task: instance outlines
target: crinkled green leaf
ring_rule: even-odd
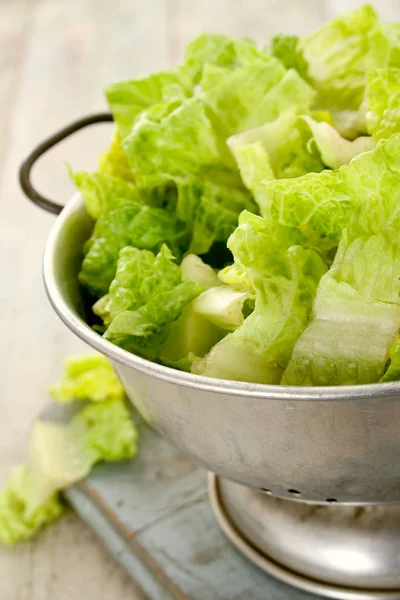
[[[218,276],[214,269],[202,261],[201,258],[193,254],[185,256],[181,264],[181,273],[182,281],[192,281],[200,285],[205,290],[220,284]]]
[[[123,146],[127,154],[138,184],[142,187],[152,187],[174,181],[178,183],[183,183],[216,167],[220,166],[221,162],[216,135],[205,112],[203,104],[200,98],[192,98],[184,103],[158,122],[143,119],[137,123],[132,132],[124,141]]]
[[[75,184],[82,194],[89,215],[94,219],[98,219],[102,213],[109,211],[122,201],[142,202],[143,197],[141,192],[134,183],[125,180],[107,173],[80,171],[75,173],[70,170],[70,174]]]
[[[367,4],[343,15],[337,17],[300,41],[299,48],[302,52],[308,65],[308,75],[318,93],[318,107],[331,110],[335,114],[343,110],[352,111],[357,111],[362,101],[366,82],[366,70],[369,47],[369,36],[377,23],[377,16],[372,6]]]
[[[232,69],[240,65],[245,61],[247,56],[256,50],[255,42],[247,38],[232,38],[234,37],[218,34],[201,34],[186,47],[185,54],[185,63],[192,73],[193,79],[197,84],[200,80],[204,66],[210,64],[219,67]]]
[[[30,490],[30,477],[27,468],[22,466],[13,470],[6,485],[5,490],[0,493],[0,543],[10,546],[22,541],[27,540],[35,536],[39,530],[53,521],[63,513],[64,509],[58,498],[57,494],[53,494],[34,511],[27,514],[27,506],[29,502]]]
[[[99,172],[111,175],[127,181],[134,182],[134,177],[129,164],[128,159],[121,146],[121,138],[116,128],[114,131],[109,149],[100,157],[99,164]]]
[[[368,67],[373,68],[395,67],[400,68],[400,23],[377,23],[373,30],[369,36],[369,44]]]
[[[64,376],[59,382],[49,387],[49,391],[55,401],[62,403],[71,402],[75,400],[89,400],[92,402],[101,402],[107,399],[113,399],[120,400],[124,398],[124,391],[114,371],[106,357],[100,354],[89,355],[85,354],[83,355],[74,355],[67,358],[64,363]]]
[[[194,362],[193,367],[194,372],[213,377],[261,383],[279,383],[283,369],[287,363],[297,338],[307,325],[310,317],[312,301],[320,278],[326,269],[323,261],[317,253],[297,245],[305,242],[304,238],[298,230],[267,221],[249,213],[243,213],[240,218],[239,226],[228,242],[236,262],[247,270],[256,294],[255,309],[235,331],[224,338],[215,346],[205,358]]]
[[[218,180],[217,178],[207,177],[202,180],[198,180],[188,184],[179,186],[177,209],[177,217],[186,223],[191,239],[188,252],[195,254],[206,254],[215,242],[225,242],[237,225],[239,215],[243,209],[247,209],[256,212],[256,207],[250,194],[242,187],[238,177],[231,177],[231,181]]]
[[[310,128],[312,133],[313,139],[320,154],[323,164],[332,169],[337,169],[343,165],[348,164],[354,157],[363,152],[371,150],[375,147],[374,141],[369,136],[362,136],[350,141],[342,137],[332,126],[325,122],[318,122],[309,117],[305,116],[303,118]]]
[[[120,250],[126,246],[133,246],[137,248],[158,251],[164,242],[172,249],[175,256],[181,254],[185,238],[185,225],[179,221],[173,212],[138,204],[133,202],[124,203],[100,217],[96,224],[92,235],[86,246],[86,252],[79,277],[81,283],[85,285],[94,296],[100,297],[107,293],[110,285],[114,278]]]
[[[189,281],[185,281],[172,289],[160,293],[149,300],[145,305],[134,311],[124,311],[118,314],[112,321],[105,334],[105,338],[117,344],[141,354],[154,358],[158,356],[161,344],[166,338],[168,334],[168,325],[175,321],[181,316],[182,312],[189,302],[201,293],[202,289],[199,285]]]
[[[220,286],[210,288],[198,296],[193,302],[193,311],[198,314],[204,317],[222,329],[232,331],[241,325],[244,319],[243,310],[243,306],[250,294],[246,291],[240,291],[226,285],[218,285]]]
[[[181,68],[169,71],[156,73],[145,78],[115,83],[107,87],[105,91],[107,100],[122,139],[129,135],[133,126],[142,112],[150,107],[172,101],[181,102],[192,94],[193,83],[188,70]]]
[[[260,206],[261,212],[265,217],[289,226],[299,227],[317,244],[322,245],[329,239],[339,241],[343,229],[349,222],[350,211],[354,204],[359,207],[358,221],[360,228],[364,225],[367,234],[380,232],[383,227],[392,224],[397,217],[397,207],[399,167],[400,135],[396,134],[388,140],[380,144],[372,151],[363,153],[354,158],[349,165],[344,166],[336,171],[324,171],[319,174],[310,173],[296,179],[274,181],[266,184],[267,192],[264,197],[264,204]]]
[[[210,112],[211,119],[219,134],[224,138],[261,125],[276,118],[292,106],[310,107],[315,99],[315,91],[293,70],[286,71],[279,61],[267,56],[262,60],[257,60],[245,68],[241,68],[229,73],[216,85],[205,92],[203,96]]]
[[[396,381],[400,380],[400,338],[397,338],[390,349],[389,355],[390,359],[387,369],[382,377],[381,376],[380,382],[385,382]]]
[[[270,44],[270,49],[272,56],[276,57],[287,69],[295,69],[303,79],[307,80],[308,64],[304,58],[302,50],[299,47],[300,37],[293,35],[278,34],[273,37]]]
[[[388,138],[392,134],[400,131],[400,68],[384,68],[370,70],[368,74],[367,97],[368,112],[366,116],[368,131],[376,140],[384,138]]]
[[[172,288],[179,284],[181,280],[181,274],[179,266],[174,262],[174,258],[167,246],[163,245],[159,253],[155,256],[152,252],[131,247],[125,247],[120,252],[115,277],[110,285],[109,292],[96,303],[93,308],[94,312],[102,318],[103,322],[107,325],[113,320],[116,315],[125,310],[135,310],[147,302],[159,293]]]
[[[334,262],[328,273],[321,281],[314,304],[314,319],[296,344],[283,382],[292,385],[337,385],[371,383],[378,381],[383,374],[391,345],[397,336],[400,325],[400,242],[398,234],[400,215],[400,194],[398,184],[400,173],[400,134],[394,134],[389,140],[379,143],[376,149],[353,160],[350,166],[342,168],[342,177],[349,194],[358,194],[359,201],[354,201],[348,225],[341,238]]]
[[[293,108],[284,113],[277,119],[261,126],[229,138],[227,142],[237,162],[244,183],[253,193],[258,204],[262,205],[263,199],[258,198],[266,192],[262,182],[278,178],[289,178],[298,177],[309,172],[319,172],[324,169],[320,154],[317,149],[310,145],[312,134],[308,125],[298,114],[298,108]]]

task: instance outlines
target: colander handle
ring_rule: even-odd
[[[90,125],[98,123],[113,121],[112,114],[106,112],[87,116],[77,120],[52,135],[39,144],[25,159],[22,163],[19,170],[19,178],[20,184],[26,196],[35,204],[41,208],[54,214],[59,214],[64,206],[47,198],[38,192],[33,186],[31,179],[32,168],[37,160],[50,149],[72,134]]]

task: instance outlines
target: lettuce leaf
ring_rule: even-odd
[[[125,247],[120,252],[115,276],[110,285],[109,292],[94,304],[93,311],[102,318],[104,324],[109,325],[116,315],[125,310],[134,310],[146,303],[160,292],[168,290],[179,284],[181,280],[181,274],[179,266],[175,264],[173,256],[167,246],[163,245],[157,255],[147,250],[142,250],[132,247]]]
[[[399,153],[400,145],[400,134],[394,134],[389,140],[380,142],[375,150],[360,156],[353,160],[350,166],[342,168],[342,177],[349,194],[358,194],[362,201],[354,203],[348,225],[341,238],[333,265],[321,282],[315,299],[313,321],[297,342],[282,382],[293,385],[335,385],[372,383],[378,381],[384,372],[391,345],[397,337],[400,325],[400,243],[398,235],[400,220],[400,193],[398,187],[400,171]]]
[[[339,116],[338,124],[342,123],[341,131],[343,131],[343,118],[340,111],[357,111],[363,99],[366,77],[366,70],[369,53],[369,37],[377,23],[377,16],[372,6],[367,4],[332,20],[324,25],[318,30],[300,41],[299,47],[308,65],[308,76],[318,93],[317,103],[318,107],[330,110],[334,115]]]
[[[121,146],[121,138],[116,128],[115,128],[111,141],[110,147],[106,152],[102,154],[99,160],[99,172],[102,173],[108,174],[127,181],[134,182],[134,177],[129,165],[128,159]]]
[[[344,138],[329,124],[325,122],[318,122],[309,117],[305,116],[303,118],[310,128],[313,136],[313,141],[318,149],[323,163],[328,167],[335,170],[348,163],[356,156],[361,153],[371,150],[376,146],[374,142],[369,136],[362,136],[350,141]]]
[[[161,292],[152,298],[145,304],[136,310],[126,310],[118,314],[113,320],[105,333],[104,337],[116,344],[149,358],[158,358],[162,344],[167,339],[170,325],[180,317],[185,307],[197,296],[202,292],[202,288],[196,283],[189,281],[184,281],[170,290]]]
[[[200,285],[205,290],[219,285],[220,281],[217,274],[214,269],[202,261],[201,258],[193,254],[185,256],[181,264],[181,273],[182,281],[192,281]]]
[[[193,82],[188,70],[181,67],[173,70],[156,73],[145,78],[115,83],[106,88],[105,92],[107,100],[122,139],[129,135],[133,126],[143,111],[151,107],[170,102],[180,103],[192,94]]]
[[[0,495],[0,542],[9,545],[31,538],[43,527],[61,515],[64,509],[60,499],[59,491],[86,476],[95,464],[101,461],[115,461],[133,458],[138,450],[138,434],[130,412],[126,406],[124,392],[107,360],[102,355],[80,355],[69,357],[65,363],[65,373],[62,380],[51,387],[52,393],[57,402],[71,402],[69,416],[64,412],[62,417],[46,415],[33,424],[30,437],[30,448],[28,465],[13,470],[4,492]],[[81,402],[74,403],[74,398]]]
[[[382,382],[387,382],[396,381],[400,380],[400,338],[398,337],[393,344],[390,349],[389,355],[390,357],[390,361],[384,374],[379,381]]]
[[[303,79],[308,80],[308,65],[305,59],[302,50],[299,48],[300,40],[299,36],[292,35],[278,34],[273,37],[270,44],[269,49],[272,55],[278,59],[285,67],[287,69],[295,69]]]
[[[228,335],[212,348],[206,358],[195,361],[192,368],[193,372],[213,377],[260,383],[279,383],[284,367],[286,366],[297,338],[307,325],[310,317],[312,301],[320,278],[326,270],[325,264],[318,254],[299,245],[304,243],[304,236],[296,229],[286,227],[265,220],[249,213],[243,213],[240,218],[238,227],[229,240],[229,246],[233,253],[236,262],[247,270],[256,294],[255,309],[234,332]]]
[[[198,296],[193,302],[193,312],[204,317],[222,329],[232,331],[241,325],[244,319],[243,310],[243,306],[245,302],[249,297],[248,291],[240,291],[226,285],[218,285],[220,286],[210,288]]]
[[[400,131],[400,68],[382,68],[380,69],[372,69],[368,74],[367,97],[367,102],[368,110],[366,116],[368,130],[375,140],[384,139],[395,133]]]
[[[400,23],[377,23],[373,30],[369,36],[369,45],[368,68],[400,67]]]
[[[49,392],[55,401],[61,403],[66,403],[78,400],[89,400],[92,402],[102,402],[107,399],[122,400],[125,396],[124,391],[114,371],[106,357],[100,354],[86,354],[82,355],[74,355],[67,358],[64,363],[64,376],[59,382],[49,387]]]
[[[158,251],[164,242],[170,247],[175,255],[179,256],[185,246],[185,224],[179,221],[173,212],[143,205],[131,201],[125,202],[106,213],[101,215],[85,248],[86,252],[79,277],[80,282],[87,287],[91,294],[98,297],[106,294],[115,275],[120,250],[126,246],[133,246],[139,249]]]
[[[21,541],[27,540],[33,537],[45,526],[49,524],[59,517],[64,511],[64,507],[56,494],[52,494],[33,511],[27,512],[27,507],[30,500],[30,477],[26,467],[21,466],[15,468],[10,475],[4,491],[0,495],[0,542],[4,545],[11,546]]]

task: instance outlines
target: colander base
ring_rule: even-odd
[[[265,572],[295,587],[324,597],[345,600],[400,600],[400,505],[374,505],[368,506],[307,504],[303,502],[277,498],[259,491],[245,487],[209,473],[209,496],[217,521],[228,538],[239,551]]]

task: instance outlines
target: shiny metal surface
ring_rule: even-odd
[[[287,570],[312,580],[316,580],[330,586],[345,586],[352,590],[395,591],[400,599],[400,505],[377,506],[313,505],[276,498],[229,481],[210,475],[211,500],[218,517],[221,510],[228,522],[233,524],[242,539],[248,542],[266,557],[267,563],[271,561]]]
[[[343,600],[400,600],[400,505],[358,507],[339,505],[329,506],[313,505],[276,498],[209,474],[209,497],[218,523],[230,541],[241,553],[267,573],[302,590],[327,597]]]
[[[211,379],[181,372],[149,362],[125,351],[104,340],[85,323],[85,311],[77,281],[83,242],[90,233],[92,222],[86,214],[80,195],[76,195],[59,216],[47,242],[44,263],[44,274],[47,291],[54,308],[69,328],[90,345],[111,359],[128,393],[149,423],[166,436],[180,449],[210,470],[230,479],[255,488],[265,488],[278,496],[322,503],[329,499],[350,503],[400,502],[400,383],[324,388],[302,388],[260,385]]]

